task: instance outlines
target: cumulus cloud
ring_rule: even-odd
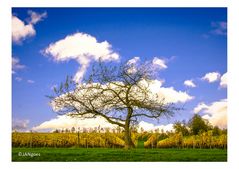
[[[130,65],[138,63],[140,60],[140,58],[139,57],[135,57],[133,58],[129,60],[128,60],[127,64]]]
[[[28,11],[29,16],[30,14],[30,19],[27,20],[29,20],[28,23],[26,23],[18,18],[17,16],[12,16],[12,39],[14,43],[19,44],[24,40],[29,37],[35,36],[36,34],[36,32],[34,28],[34,24],[35,24],[40,21],[47,16],[46,12],[42,14],[38,14],[38,13],[32,11]]]
[[[20,119],[13,119],[12,124],[12,130],[21,131],[26,131],[28,128],[29,120],[25,120],[24,118],[24,120]]]
[[[221,73],[215,72],[211,72],[206,74],[204,74],[206,75],[202,77],[202,80],[205,80],[209,82],[210,83],[212,83],[219,80],[221,75],[219,74]]]
[[[156,66],[160,69],[166,69],[167,68],[166,61],[157,57],[154,57],[153,61],[152,59],[152,64]]]
[[[184,83],[185,86],[192,87],[192,88],[196,87],[196,86],[193,81],[194,80],[185,80]]]
[[[159,93],[161,90],[161,86],[162,88],[163,81],[159,80],[151,80],[149,84],[150,85],[147,84],[145,85],[148,85],[148,87],[152,93]]]
[[[69,129],[73,127],[77,128],[75,129],[81,128],[79,129],[88,128],[93,128],[101,126],[99,127],[103,128],[114,128],[118,126],[108,123],[103,117],[89,118],[84,119],[82,118],[73,118],[66,115],[61,115],[63,116],[58,116],[55,118],[44,122],[39,125],[32,128],[34,130],[44,130],[65,129]]]
[[[161,91],[157,94],[161,97],[164,98],[166,103],[184,103],[188,101],[193,99],[194,97],[189,95],[187,92],[179,91],[175,90],[174,87],[169,87],[167,88],[163,87],[159,90]]]
[[[155,79],[156,80],[152,80],[149,82],[145,82],[143,79],[141,82],[142,85],[146,85],[152,94],[153,95],[157,97],[159,101],[164,100],[165,103],[184,103],[193,99],[194,97],[189,95],[187,92],[181,91],[180,90],[178,91],[173,88],[175,87],[162,87],[164,81]],[[137,95],[136,93],[135,95]]]
[[[58,62],[62,62],[67,61],[72,59],[77,61],[80,65],[80,67],[74,77],[75,82],[80,82],[82,79],[91,61],[97,61],[101,58],[101,61],[107,61],[118,60],[119,58],[119,54],[113,51],[112,48],[111,43],[110,45],[107,41],[99,42],[98,42],[96,38],[88,34],[82,33],[78,32],[80,33],[74,33],[76,34],[66,36],[65,38],[58,41],[50,44],[44,51],[45,55],[50,55],[54,60]]]
[[[12,72],[13,74],[16,73],[17,70],[20,70],[26,68],[26,66],[22,64],[20,64],[20,62],[19,58],[13,57],[12,58]]]
[[[196,113],[201,112],[204,114],[202,117],[208,120],[209,120],[209,122],[215,126],[219,126],[221,128],[227,128],[227,99],[221,99],[223,100],[216,101],[209,104],[208,105],[204,103],[200,103],[194,108],[194,112]]]
[[[135,57],[133,58],[127,61],[129,62],[125,63],[129,66],[128,71],[127,69],[128,73],[132,74],[130,73],[136,73],[137,71],[137,64],[139,63],[140,59],[140,57]]]
[[[195,107],[193,111],[195,112],[193,113],[198,113],[203,110],[208,108],[208,106],[204,103],[202,102],[200,103]]]
[[[154,124],[143,121],[140,121],[138,125],[139,132],[141,128],[145,131],[153,131],[158,130],[160,133],[162,129],[164,132],[167,131],[174,131],[173,126],[173,124],[161,125],[154,125]]]
[[[154,57],[152,60],[148,61],[146,61],[146,63],[150,63],[149,65],[152,69],[152,70],[156,71],[154,70],[161,69],[159,70],[165,69],[167,68],[166,61],[166,60],[158,58],[159,57]],[[131,68],[128,69],[128,73],[135,73],[137,71],[137,67],[140,61],[140,57],[135,57],[133,58],[127,61],[129,62],[125,63]]]
[[[17,43],[21,43],[21,41],[28,37],[34,36],[36,33],[34,28],[32,24],[26,24],[18,18],[16,16],[12,16],[12,38],[13,42]]]
[[[90,129],[98,128],[100,125],[100,128],[108,128],[113,129],[117,128],[117,125],[114,125],[107,122],[104,118],[100,117],[92,118],[93,119],[73,118],[66,115],[61,115],[63,116],[57,116],[57,117],[50,120],[44,122],[39,125],[32,128],[32,130],[37,131],[43,131],[47,130],[49,131],[59,129],[70,129],[73,127],[82,131],[84,128],[86,129]],[[153,131],[157,130],[162,131],[160,130],[169,131],[173,130],[173,124],[164,125],[160,125],[158,126],[144,121],[140,121],[138,125],[139,132],[142,127],[144,130],[145,131]]]
[[[193,99],[194,97],[189,95],[187,92],[179,91],[176,90],[172,87],[162,87],[163,82],[159,80],[152,80],[150,84],[149,83],[149,88],[152,93],[157,94],[159,99],[165,99],[163,100],[167,103],[184,103],[188,101]]]
[[[221,76],[220,82],[220,86],[225,88],[226,86],[227,88],[227,72]]]

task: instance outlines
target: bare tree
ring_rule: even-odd
[[[77,83],[71,80],[68,76],[65,82],[61,84],[59,88],[54,88],[54,95],[50,97],[53,110],[61,114],[66,114],[75,117],[94,118],[98,116],[105,118],[108,122],[124,129],[125,148],[127,149],[135,147],[135,146],[131,138],[131,127],[138,122],[139,118],[146,117],[144,118],[159,119],[162,115],[171,116],[178,109],[171,104],[166,103],[163,98],[161,98],[150,90],[150,84],[154,78],[154,74],[149,64],[138,65],[132,64],[126,64],[119,66],[114,66],[104,65],[100,61],[97,67],[93,67],[90,75],[82,83]]]

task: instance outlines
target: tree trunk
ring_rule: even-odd
[[[131,135],[130,127],[131,117],[133,113],[133,109],[130,107],[128,107],[128,112],[125,122],[125,128],[124,126],[125,132],[125,137],[124,135],[125,139],[125,149],[128,149],[135,148],[135,146],[132,140]],[[126,99],[128,103],[128,99],[126,97]]]
[[[131,132],[129,128],[129,123],[126,122],[125,129],[125,137],[124,135],[125,139],[125,149],[128,149],[135,148],[135,146],[132,140],[131,136]]]

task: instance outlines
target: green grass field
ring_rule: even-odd
[[[164,162],[173,161],[222,161],[227,162],[227,150],[217,149],[150,149],[138,148],[130,150],[119,149],[107,148],[12,148],[12,161],[140,161],[144,162],[145,161],[149,162],[154,161],[166,161]],[[24,154],[24,152],[31,153],[36,153],[41,156],[34,156],[32,157],[28,156],[19,156]]]

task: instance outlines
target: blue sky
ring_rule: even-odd
[[[65,80],[67,75],[75,75],[77,71],[82,65],[74,59],[63,62],[58,62],[54,61],[53,57],[43,55],[44,51],[52,44],[63,39],[67,36],[82,33],[90,35],[95,38],[100,42],[106,41],[112,46],[111,50],[119,54],[119,62],[124,62],[135,57],[139,57],[141,61],[151,61],[156,57],[164,62],[167,68],[158,70],[160,78],[164,80],[162,87],[167,88],[173,87],[176,92],[183,91],[194,98],[183,103],[185,110],[180,112],[170,119],[162,119],[159,123],[165,125],[176,120],[188,120],[195,112],[194,107],[202,108],[197,112],[216,125],[220,125],[221,118],[225,116],[219,114],[222,107],[226,101],[227,95],[227,87],[222,84],[223,76],[227,71],[227,12],[226,8],[67,8],[13,8],[12,13],[16,31],[13,33],[12,56],[15,60],[13,67],[12,82],[12,113],[13,121],[17,121],[17,123],[27,123],[27,128],[29,129],[51,119],[56,118],[57,114],[52,111],[49,105],[49,99],[44,96],[52,93],[51,87]],[[197,87],[192,87],[184,85],[184,80],[191,80]],[[155,124],[157,122],[145,119],[145,121]],[[209,73],[215,73],[207,76],[209,78],[202,78]],[[88,69],[95,62],[91,61]]]

